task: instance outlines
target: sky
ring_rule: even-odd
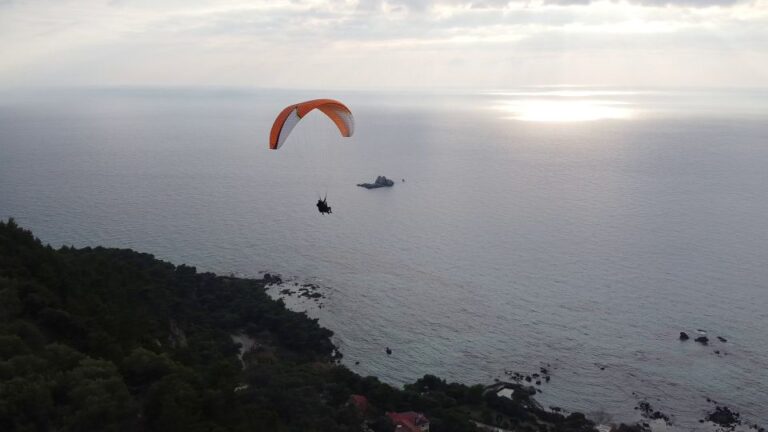
[[[208,86],[247,86],[277,88],[346,88],[350,89],[443,88],[498,89],[532,85],[687,86],[768,87],[768,0],[268,0],[0,0],[0,87],[149,85]]]

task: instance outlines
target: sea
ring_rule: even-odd
[[[659,429],[691,431],[709,427],[700,421],[718,404],[739,412],[746,423],[768,426],[768,89],[644,88],[541,86],[488,90],[285,90],[219,87],[97,87],[0,90],[0,218],[12,217],[50,245],[103,246],[136,249],[169,261],[225,275],[260,277],[265,272],[281,275],[286,282],[272,293],[335,332],[334,339],[348,368],[399,386],[429,374],[468,384],[510,380],[515,371],[527,376],[546,368],[552,380],[537,385],[540,404],[586,413],[602,422],[642,421],[639,404],[644,401],[670,417],[671,425]],[[320,97],[338,98],[353,111],[355,135],[344,139],[322,113],[312,113],[302,120],[280,150],[268,150],[269,131],[276,116],[288,104]],[[314,284],[322,299],[280,294],[285,288],[297,292],[300,284]],[[394,187],[369,190],[355,186],[383,175],[395,181]],[[334,213],[321,216],[314,203],[325,196]],[[707,347],[692,340],[704,334],[710,339]],[[683,343],[678,337],[682,330],[692,337]]]

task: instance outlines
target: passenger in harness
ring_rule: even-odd
[[[328,206],[327,201],[327,196],[326,198],[320,199],[318,201],[316,205],[320,213],[324,215],[325,214],[331,214],[332,210],[330,206]]]

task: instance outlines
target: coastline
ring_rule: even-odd
[[[331,340],[334,334],[304,312],[290,311],[283,300],[269,297],[269,289],[283,285],[282,277],[267,273],[259,280],[197,272],[194,267],[172,264],[129,249],[48,247],[12,220],[0,223],[0,293],[3,310],[0,336],[5,341],[0,366],[0,381],[6,389],[0,392],[0,413],[2,430],[24,429],[42,421],[50,425],[88,429],[109,424],[120,430],[165,430],[182,428],[188,430],[233,429],[254,425],[281,430],[354,431],[386,424],[390,412],[416,412],[430,419],[433,432],[461,432],[491,427],[521,431],[596,431],[596,424],[582,413],[543,408],[536,400],[537,389],[530,382],[550,376],[542,367],[539,376],[519,376],[516,382],[499,382],[489,385],[452,383],[430,374],[400,388],[355,373],[341,363],[341,354]],[[321,286],[292,282],[292,294],[322,305]],[[649,430],[651,423],[611,425],[611,430],[626,432]],[[364,397],[371,411],[351,410],[349,400],[355,396]],[[650,421],[663,419],[649,405],[644,410]],[[30,397],[18,390],[36,385],[38,396]],[[97,403],[81,400],[86,394],[97,394]]]
[[[634,409],[638,414],[638,419],[621,419],[614,421],[612,415],[601,410],[591,411],[585,416],[593,422],[598,431],[603,432],[622,430],[626,432],[637,431],[664,432],[687,431],[692,430],[676,424],[674,415],[669,415],[662,411],[655,409],[649,399],[640,396],[631,391],[635,398]],[[285,277],[276,273],[260,272],[266,276],[267,283],[266,288],[272,298],[283,301],[289,309],[310,314],[322,310],[329,300],[323,291],[328,289],[315,281],[307,282],[299,277]],[[698,421],[700,427],[706,431],[766,432],[763,426],[742,417],[736,408],[724,405],[713,399],[706,398],[707,405],[702,404],[701,409],[702,416]],[[532,366],[528,369],[539,371],[524,373],[504,369],[504,379],[496,378],[493,383],[485,386],[490,387],[503,383],[512,386],[530,386],[533,402],[543,408],[535,399],[536,394],[546,391],[539,385],[550,382],[551,376],[544,366]],[[555,413],[583,415],[578,411],[556,406],[547,406],[546,410]],[[478,427],[482,430],[501,430],[492,425],[488,425],[478,422]],[[350,361],[349,367],[355,367]]]

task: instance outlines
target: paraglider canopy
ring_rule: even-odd
[[[313,110],[318,109],[331,119],[338,128],[342,136],[349,137],[354,133],[354,119],[351,112],[345,105],[338,101],[331,99],[316,99],[288,106],[279,113],[271,129],[269,147],[271,149],[278,149],[282,146],[293,129],[298,123],[303,118]]]

